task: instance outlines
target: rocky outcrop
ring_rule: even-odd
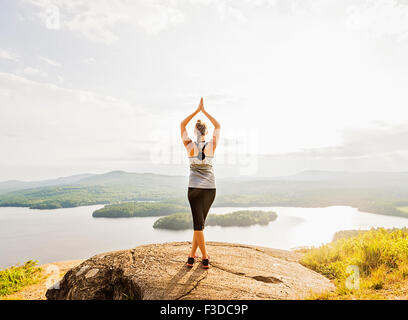
[[[211,268],[207,270],[201,268],[199,260],[192,269],[185,267],[185,263],[191,244],[187,242],[173,242],[172,243],[145,245],[132,249],[99,254],[85,261],[78,266],[68,271],[62,280],[46,293],[47,298],[52,300],[69,299],[87,300],[92,299],[251,299],[302,299],[314,292],[321,292],[334,289],[333,285],[328,279],[298,263],[299,256],[293,252],[246,245],[216,242],[208,242],[207,246],[211,259]]]

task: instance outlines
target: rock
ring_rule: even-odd
[[[78,272],[77,271],[76,276],[79,276],[88,269],[89,269],[89,266],[85,265],[86,266],[82,266]]]
[[[90,272],[89,270],[85,276],[85,278],[88,278],[93,277],[98,273],[99,269],[91,269]]]
[[[211,268],[207,270],[200,267],[200,261],[191,269],[184,266],[192,243],[186,242],[173,242],[171,243],[145,245],[129,250],[124,250],[101,254],[90,258],[78,266],[68,271],[60,283],[60,289],[49,289],[46,294],[47,298],[51,300],[73,299],[77,300],[106,299],[213,299],[301,299],[315,293],[333,290],[335,286],[326,278],[298,263],[299,256],[293,252],[246,245],[217,242],[207,242],[207,248],[210,255]]]

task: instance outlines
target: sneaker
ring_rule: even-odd
[[[202,268],[206,269],[210,268],[210,264],[209,260],[210,256],[209,255],[207,259],[202,259]]]
[[[194,264],[195,260],[195,258],[198,256],[192,257],[189,256],[186,264],[187,267],[192,268]]]

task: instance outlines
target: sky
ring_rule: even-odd
[[[188,175],[187,156],[180,139],[179,122],[196,108],[202,96],[206,108],[222,125],[221,142],[217,150],[215,163],[217,176],[282,176],[306,170],[359,171],[408,171],[408,90],[408,0],[104,0],[0,0],[0,180],[37,180],[82,173],[101,173],[113,170],[181,175]],[[191,137],[196,118],[208,122],[202,114],[194,118],[188,127]]]

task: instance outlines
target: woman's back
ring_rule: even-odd
[[[213,169],[213,152],[208,152],[206,148],[210,144],[204,141],[195,143],[194,154],[196,155],[189,157],[190,169],[189,183],[189,187],[197,188],[210,189],[216,189],[215,181],[215,177]]]

